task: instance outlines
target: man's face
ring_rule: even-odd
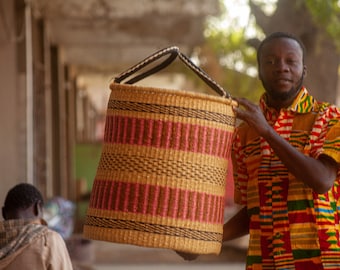
[[[295,40],[288,38],[276,38],[269,41],[263,45],[261,54],[259,58],[259,76],[265,89],[271,100],[278,102],[292,101],[302,86],[303,79],[307,68],[303,64],[303,53],[301,48]]]

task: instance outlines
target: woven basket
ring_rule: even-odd
[[[84,228],[84,236],[92,239],[150,247],[171,249],[184,252],[201,254],[220,253],[223,233],[225,183],[235,120],[232,108],[235,103],[219,86],[174,47],[160,51],[123,73],[110,85],[111,95],[108,104],[103,148],[92,190]],[[182,61],[193,70],[207,83],[214,86],[216,91],[224,97],[201,94],[186,91],[145,87],[119,83],[121,79],[129,76],[165,54],[171,54],[166,62],[132,80],[134,82],[163,68],[179,56]]]

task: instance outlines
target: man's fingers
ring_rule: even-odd
[[[254,105],[254,104],[245,98],[235,98],[235,99],[239,104],[240,105],[241,105],[247,109],[249,109],[253,107]]]

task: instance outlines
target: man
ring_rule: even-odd
[[[4,221],[0,222],[0,269],[12,270],[29,269],[37,269],[41,270],[45,269],[54,270],[67,270],[72,269],[71,261],[64,241],[58,233],[49,229],[46,224],[42,219],[42,213],[43,199],[41,193],[32,185],[24,183],[15,186],[7,193],[2,211]]]
[[[235,201],[245,206],[224,225],[224,242],[249,233],[249,244],[246,269],[295,269],[299,270],[330,269],[340,269],[340,203],[339,196],[340,128],[340,112],[338,108],[327,103],[317,102],[302,84],[307,71],[304,61],[305,51],[303,44],[296,38],[289,34],[278,32],[266,37],[259,47],[257,56],[259,75],[266,92],[261,98],[259,106],[254,104],[243,98],[236,99],[240,106],[234,109],[236,116],[244,122],[237,128],[233,149],[233,158],[235,179]]]

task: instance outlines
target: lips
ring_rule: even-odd
[[[279,78],[275,80],[276,82],[281,83],[291,83],[291,80],[287,78]]]
[[[292,82],[293,81],[287,78],[278,78],[280,79],[276,79],[274,80],[274,84],[276,84],[278,86],[284,87],[291,86]]]

